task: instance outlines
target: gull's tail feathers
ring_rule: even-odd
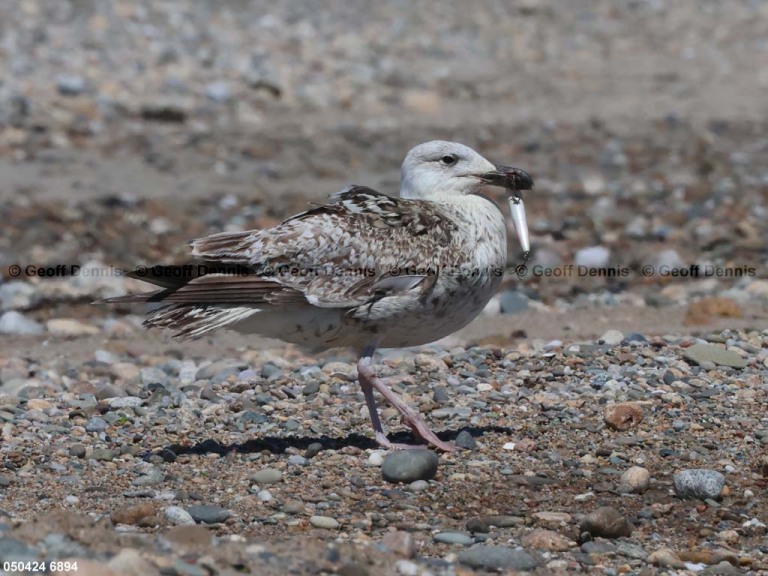
[[[143,324],[146,328],[165,328],[175,331],[173,338],[179,340],[188,340],[200,338],[219,329],[225,328],[242,321],[260,312],[260,308],[233,306],[229,307],[213,306],[169,305],[151,312]]]

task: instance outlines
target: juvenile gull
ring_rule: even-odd
[[[417,346],[443,338],[468,324],[483,309],[500,284],[507,259],[506,225],[499,207],[479,194],[484,185],[495,185],[518,191],[532,189],[532,179],[522,170],[494,165],[466,145],[436,140],[411,149],[402,164],[400,197],[391,197],[362,186],[352,186],[333,196],[327,204],[316,206],[269,229],[215,234],[192,242],[192,255],[212,267],[236,267],[238,273],[222,272],[178,279],[159,273],[139,277],[163,288],[154,292],[113,298],[105,302],[158,302],[166,305],[149,313],[145,326],[173,329],[177,339],[197,338],[222,328],[258,334],[317,349],[352,347],[358,354],[358,375],[372,423],[376,441],[383,447],[394,448],[382,428],[373,393],[375,388],[399,413],[418,438],[447,452],[455,446],[439,439],[416,412],[391,389],[387,379],[376,378],[371,359],[376,348]],[[527,251],[527,230],[519,196],[510,202],[521,242]]]

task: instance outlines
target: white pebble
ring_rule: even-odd
[[[368,464],[372,466],[380,467],[383,462],[383,453],[380,451],[375,451],[370,454],[368,460]]]
[[[511,451],[515,449],[516,445],[516,443],[512,442],[508,442],[503,445],[503,449]]]
[[[274,499],[271,493],[267,490],[260,490],[257,494],[258,499],[263,502],[268,502]]]
[[[418,565],[411,561],[402,559],[395,562],[395,567],[398,573],[402,576],[418,576]]]

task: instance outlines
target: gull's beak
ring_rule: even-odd
[[[487,184],[506,188],[512,190],[518,191],[531,190],[533,187],[533,180],[527,172],[518,168],[497,165],[495,170],[479,175],[480,179]]]

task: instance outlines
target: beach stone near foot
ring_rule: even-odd
[[[711,362],[716,365],[737,368],[744,368],[748,364],[747,360],[735,353],[713,344],[705,344],[696,344],[686,349],[683,354],[683,357],[690,362],[700,366],[706,362]]]
[[[492,570],[508,570],[529,571],[534,569],[539,565],[539,561],[525,550],[515,549],[503,546],[487,545],[489,546],[476,546],[464,551],[459,554],[459,562],[473,568]]]
[[[456,446],[467,450],[473,450],[477,448],[477,443],[473,436],[466,430],[461,430],[456,438],[455,443]]]
[[[632,532],[632,527],[624,516],[615,508],[606,506],[599,508],[585,516],[580,523],[580,530],[588,532],[594,537],[602,537],[611,539],[631,536]]]
[[[622,475],[620,481],[620,485],[628,487],[628,492],[639,494],[646,492],[650,484],[650,472],[645,468],[637,466],[633,466],[625,471]]]
[[[217,524],[225,521],[230,517],[231,513],[229,510],[218,506],[210,505],[193,505],[186,508],[187,511],[194,520],[199,523],[210,524]]]
[[[172,506],[165,508],[164,513],[165,518],[174,525],[192,525],[196,523],[193,517],[185,509],[178,506]]]
[[[258,471],[251,476],[251,480],[259,484],[270,484],[282,481],[282,476],[283,476],[281,471],[273,468],[265,468]]]
[[[725,485],[725,478],[723,474],[714,470],[708,469],[691,469],[681,471],[674,476],[673,480],[675,492],[677,496],[683,499],[696,499],[703,500],[710,499],[715,500],[719,499]]]
[[[413,449],[392,452],[385,457],[381,467],[382,476],[385,481],[393,483],[409,483],[419,480],[428,480],[435,477],[439,461],[437,454],[427,449]]]
[[[611,429],[619,431],[626,431],[642,422],[643,418],[643,411],[639,404],[628,402],[624,403],[616,403],[607,405],[604,412],[604,422]]]
[[[331,517],[319,515],[315,515],[310,517],[310,524],[317,528],[333,530],[334,529],[338,529],[340,526],[339,522],[335,519]]]

